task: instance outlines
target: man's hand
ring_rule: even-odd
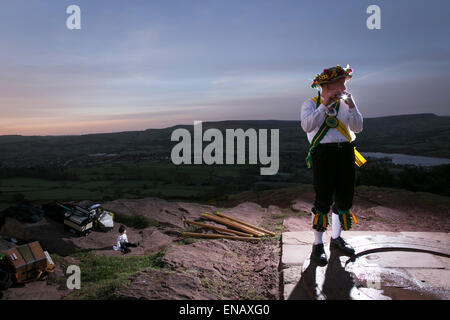
[[[355,106],[354,102],[352,98],[352,95],[351,94],[347,92],[343,92],[342,96],[344,101],[350,108],[354,108]]]
[[[323,104],[326,106],[328,106],[333,103],[340,98],[341,94],[340,92],[332,92],[331,94],[327,95],[324,94],[323,97]]]
[[[328,95],[324,94],[323,97],[323,104],[328,107],[329,106],[336,101],[342,98],[344,101],[350,108],[354,108],[355,105],[352,96],[349,92],[334,92]]]

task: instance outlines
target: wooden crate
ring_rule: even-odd
[[[11,271],[15,274],[17,282],[25,282],[33,279],[40,275],[41,273],[46,271],[48,263],[47,258],[40,244],[36,241],[31,243],[13,248],[5,252],[6,258],[12,270]]]

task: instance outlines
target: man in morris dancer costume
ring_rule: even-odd
[[[316,97],[306,100],[303,104],[301,110],[301,125],[311,144],[306,161],[308,167],[313,169],[313,181],[315,193],[315,201],[312,210],[312,220],[315,238],[311,255],[311,259],[322,266],[327,264],[327,259],[322,238],[324,232],[329,224],[328,215],[331,207],[332,211],[332,238],[330,242],[330,248],[339,249],[344,255],[353,256],[355,251],[340,235],[342,229],[347,230],[351,228],[352,220],[357,223],[356,218],[350,210],[353,203],[355,176],[355,162],[359,167],[366,161],[356,150],[352,142],[356,139],[355,133],[361,132],[363,128],[363,118],[354,102],[350,93],[346,92],[345,82],[352,77],[352,71],[349,67],[343,68],[338,65],[324,71],[316,76],[311,86],[313,88],[320,87],[321,89]]]

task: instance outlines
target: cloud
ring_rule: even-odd
[[[427,61],[413,60],[398,65],[392,68],[387,68],[379,71],[373,72],[353,81],[353,79],[348,82],[351,89],[360,109],[366,117],[372,117],[392,115],[420,113],[435,113],[439,115],[449,115],[450,111],[447,100],[446,94],[450,80],[450,76],[444,72],[449,68],[444,68],[442,63],[434,61]]]
[[[303,101],[317,93],[309,87],[313,76],[328,66],[350,64],[356,71],[349,85],[365,117],[418,112],[448,114],[445,94],[450,81],[444,71],[449,69],[450,53],[445,31],[449,23],[445,16],[449,4],[440,4],[439,10],[429,4],[406,1],[383,3],[383,29],[370,32],[365,26],[365,3],[359,3],[346,6],[330,0],[326,4],[286,1],[282,4],[272,1],[245,2],[233,1],[166,2],[137,0],[137,5],[129,5],[121,1],[91,1],[79,0],[83,19],[81,32],[67,31],[64,22],[66,3],[50,1],[30,2],[17,0],[3,5],[0,14],[0,36],[2,43],[0,50],[0,133],[91,132],[143,129],[190,122],[194,120],[253,119],[299,119],[300,106]],[[336,24],[336,13],[349,17]],[[317,22],[318,11],[322,18]]]
[[[188,123],[193,121],[197,118],[201,118],[201,114],[205,107],[196,107],[190,106],[183,108],[179,108],[175,110],[166,110],[154,112],[133,113],[109,114],[77,115],[73,117],[56,116],[50,117],[43,116],[24,119],[25,118],[18,118],[0,119],[0,135],[12,134],[33,135],[66,135],[111,132],[128,131],[145,130],[149,128],[162,128],[182,123],[188,119]]]

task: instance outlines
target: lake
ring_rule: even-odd
[[[392,153],[392,154],[377,152],[362,152],[362,154],[366,159],[370,157],[375,158],[390,158],[394,164],[403,165],[427,166],[436,166],[444,164],[450,164],[450,159],[444,158],[440,158],[420,156],[415,156],[403,154]]]

